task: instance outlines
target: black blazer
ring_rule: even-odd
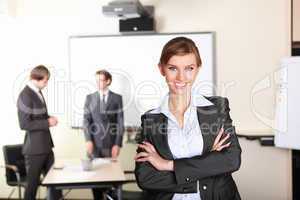
[[[240,196],[234,181],[230,173],[238,170],[241,164],[241,149],[228,111],[230,111],[227,98],[218,97],[214,97],[205,97],[214,104],[213,105],[201,107],[197,107],[197,111],[198,119],[203,137],[203,152],[201,156],[196,156],[191,158],[173,159],[172,154],[169,148],[167,138],[167,124],[168,120],[166,116],[162,114],[156,114],[146,113],[141,117],[142,125],[141,131],[137,136],[137,142],[147,141],[154,145],[158,153],[164,158],[170,160],[174,160],[174,171],[158,171],[148,162],[140,163],[136,161],[135,174],[137,182],[140,188],[147,192],[145,198],[150,199],[165,200],[172,199],[173,193],[192,193],[196,192],[199,185],[201,200],[239,200]],[[230,147],[223,150],[221,152],[211,151],[214,140],[218,133],[222,125],[224,125],[224,129],[231,134],[229,139],[231,143]],[[136,151],[141,151],[141,148]]]
[[[49,128],[48,119],[49,118],[46,105],[45,105],[34,91],[30,87],[26,86],[21,92],[18,98],[17,103],[18,114],[19,124],[21,129],[26,131],[25,136],[23,148],[23,152],[25,155],[29,155],[46,154],[52,152],[53,143],[50,132]]]
[[[116,93],[109,91],[108,99],[107,100],[105,113],[100,113],[100,96],[99,92],[95,92],[91,94],[87,95],[85,102],[84,109],[84,116],[83,125],[85,137],[86,141],[93,141],[97,148],[110,148],[114,145],[122,146],[122,142],[124,131],[124,122],[123,107],[122,96]]]

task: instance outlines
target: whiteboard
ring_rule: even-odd
[[[123,98],[124,118],[126,126],[136,126],[140,125],[140,116],[145,112],[158,106],[163,96],[165,96],[168,90],[164,78],[159,74],[158,63],[162,49],[166,42],[175,37],[184,36],[192,39],[196,44],[200,52],[203,64],[199,72],[197,79],[194,84],[196,91],[204,95],[210,96],[214,94],[215,73],[214,38],[214,33],[209,32],[199,33],[185,33],[134,35],[113,35],[91,36],[71,36],[69,39],[69,58],[70,76],[72,88],[71,95],[71,127],[82,127],[84,102],[87,94],[97,91],[95,79],[95,71],[102,69],[107,69],[112,75],[112,84],[109,86],[111,91],[121,94]]]

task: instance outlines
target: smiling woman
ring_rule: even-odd
[[[169,89],[169,93],[163,100],[161,105],[157,108],[147,112],[142,117],[142,128],[140,134],[137,135],[138,149],[135,157],[136,163],[135,174],[139,187],[145,191],[148,199],[197,200],[239,200],[240,196],[231,174],[239,169],[241,162],[241,150],[229,113],[229,106],[227,98],[214,96],[210,97],[206,97],[199,94],[193,88],[193,84],[198,74],[202,63],[199,52],[196,45],[191,39],[184,37],[178,37],[169,41],[164,47],[161,56],[159,67],[160,73],[165,79]]]
[[[182,55],[176,55],[170,58],[169,62],[165,65],[159,65],[160,70],[162,75],[165,76],[167,84],[168,84],[171,91],[176,94],[179,93],[185,94],[191,86],[194,81],[197,74],[199,70],[199,68],[196,64],[196,59],[194,54],[192,53],[188,53],[190,54]]]

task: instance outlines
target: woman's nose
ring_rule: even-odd
[[[186,79],[185,75],[183,71],[179,71],[176,78],[178,81],[184,81]]]

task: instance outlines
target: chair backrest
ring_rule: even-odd
[[[4,145],[3,148],[4,157],[5,165],[13,165],[17,166],[21,177],[25,177],[26,175],[26,171],[24,155],[22,153],[22,149],[23,145],[22,144],[19,144],[15,145]],[[12,182],[16,182],[17,180],[15,173],[10,169],[6,168],[6,181],[8,185],[11,185]]]

